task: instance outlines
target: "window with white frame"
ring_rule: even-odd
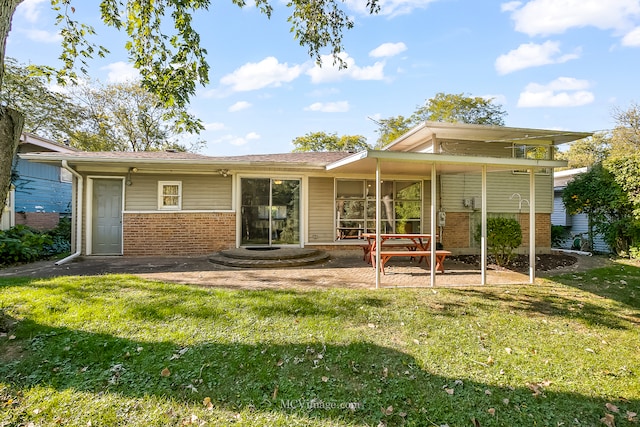
[[[336,184],[336,213],[337,239],[362,238],[362,233],[375,232],[375,219],[376,185],[375,181],[359,179],[337,179]],[[381,183],[380,209],[382,232],[393,233],[419,233],[421,228],[422,206],[422,183],[418,180],[386,180]]]
[[[181,181],[158,181],[158,209],[163,210],[181,210],[182,195],[181,186]]]

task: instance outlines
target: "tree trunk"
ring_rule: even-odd
[[[6,107],[0,107],[0,212],[2,212],[6,204],[6,199],[11,185],[10,181],[13,161],[18,145],[24,122],[24,117],[20,112]],[[17,7],[23,0],[0,0],[0,88],[1,90],[4,76],[4,61],[6,53],[6,40],[10,30],[13,16]]]
[[[11,175],[13,160],[16,153],[24,122],[24,117],[20,112],[6,107],[0,107],[0,213],[6,205],[6,200],[11,184]]]

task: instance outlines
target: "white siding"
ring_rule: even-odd
[[[487,173],[487,208],[489,212],[514,213],[521,212],[525,213],[529,211],[529,174],[514,174],[510,172]],[[481,173],[471,174],[445,174],[441,176],[441,194],[442,206],[446,211],[457,212],[473,211],[472,207],[465,207],[462,202],[466,199],[473,200],[474,196],[479,206],[481,199]],[[536,175],[536,213],[551,213],[553,205],[552,194],[552,184],[550,175]],[[518,197],[510,198],[517,192],[525,202],[519,203]]]
[[[205,175],[154,175],[132,174],[131,179],[132,184],[125,187],[125,210],[132,211],[141,211],[158,210],[158,182],[169,179],[182,182],[182,210],[232,210],[232,178],[228,177]]]

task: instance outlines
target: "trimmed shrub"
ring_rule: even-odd
[[[487,219],[487,246],[489,251],[495,256],[496,262],[499,266],[505,266],[509,264],[514,254],[514,250],[522,244],[522,232],[521,227],[518,221],[512,218],[495,217],[491,217]],[[481,227],[479,224],[476,231],[476,240],[480,241],[481,231]]]

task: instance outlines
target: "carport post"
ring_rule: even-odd
[[[375,257],[376,273],[376,289],[378,289],[380,284],[381,274],[380,256],[381,246],[380,244],[381,240],[380,235],[381,225],[380,204],[381,182],[380,158],[376,158],[376,208],[375,210],[376,214],[375,218],[376,226],[376,232],[375,243],[376,253]]]
[[[529,234],[530,232],[529,241],[529,258],[530,284],[534,283],[536,275],[536,241],[535,237],[536,225],[536,209],[535,186],[535,172],[532,167],[530,170],[530,186],[529,221]]]
[[[434,288],[436,281],[436,252],[437,248],[436,229],[436,215],[437,217],[436,205],[437,177],[436,164],[434,161],[431,165],[431,217],[430,226],[431,242],[430,247],[431,251],[430,262],[430,286]]]
[[[487,280],[487,209],[487,166],[482,164],[481,181],[481,261],[481,284],[486,286]]]

